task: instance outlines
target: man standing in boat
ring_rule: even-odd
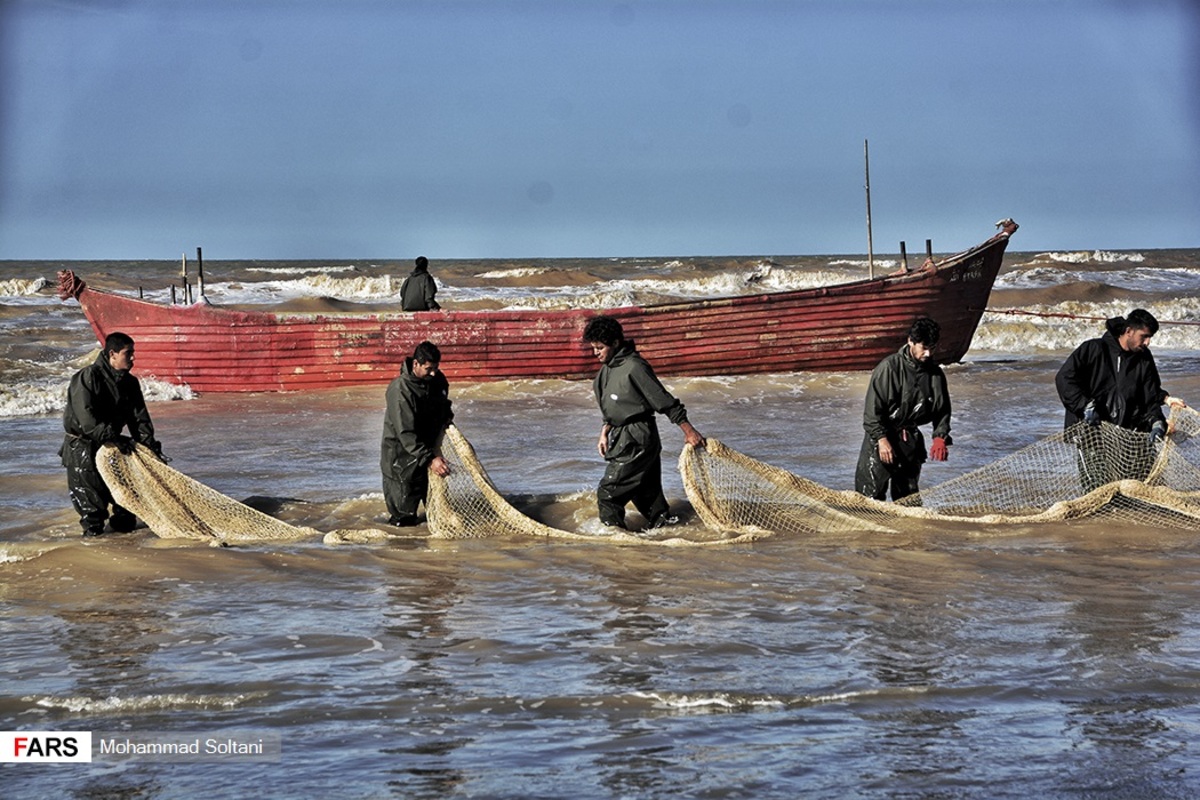
[[[855,476],[856,488],[862,495],[885,501],[889,490],[894,501],[917,492],[922,465],[927,458],[923,436],[918,426],[933,423],[933,441],[927,456],[940,461],[946,460],[950,443],[951,404],[944,372],[932,358],[932,352],[940,337],[940,327],[934,320],[924,317],[914,321],[908,333],[906,344],[897,352],[884,358],[873,370],[867,390],[863,419],[865,434]]]
[[[428,259],[422,255],[415,259],[415,268],[403,282],[401,288],[401,302],[403,311],[411,311],[438,310],[440,306],[435,299],[437,288],[436,283],[428,271]]]
[[[633,340],[626,340],[620,323],[611,317],[601,316],[589,320],[582,338],[603,365],[594,380],[594,393],[605,422],[596,448],[608,464],[597,491],[599,517],[603,524],[625,529],[625,507],[630,501],[646,520],[648,528],[656,528],[674,521],[662,488],[661,471],[661,444],[655,414],[662,413],[683,431],[686,443],[703,448],[706,439],[689,423],[684,405],[663,387],[649,363],[638,353]]]
[[[1164,391],[1149,344],[1159,327],[1156,317],[1144,309],[1133,309],[1128,316],[1107,319],[1105,335],[1082,342],[1071,354],[1056,373],[1056,388],[1065,410],[1064,429],[1069,430],[1082,420],[1088,427],[1074,434],[1075,443],[1080,447],[1079,460],[1081,481],[1084,491],[1088,492],[1110,481],[1129,478],[1144,479],[1150,472],[1156,453],[1155,444],[1165,437],[1168,426],[1161,406],[1184,407],[1185,403]],[[1119,443],[1112,442],[1107,454],[1100,428],[1102,422],[1146,434],[1143,445],[1134,452],[1123,452]]]
[[[424,340],[402,365],[400,375],[391,382],[386,392],[386,405],[381,452],[381,464],[385,502],[389,513],[389,523],[398,526],[410,526],[418,523],[417,511],[428,490],[428,470],[445,477],[450,471],[448,464],[437,452],[441,437],[454,418],[448,391],[448,382],[439,369],[441,354],[437,346]]]
[[[161,458],[161,445],[156,439],[139,380],[130,373],[134,363],[134,340],[126,334],[115,331],[106,337],[104,347],[93,363],[75,373],[70,382],[63,418],[65,437],[59,454],[67,473],[67,485],[72,504],[79,515],[84,537],[103,535],[106,521],[113,532],[131,532],[136,524],[135,515],[115,502],[96,465],[96,454],[102,445],[112,443],[127,453],[132,452],[136,442],[146,445]],[[121,435],[127,428],[130,436]]]

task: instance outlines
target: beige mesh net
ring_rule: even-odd
[[[159,461],[152,451],[140,445],[130,454],[122,454],[115,446],[105,445],[97,455],[98,468],[117,502],[144,521],[158,537],[204,540],[216,545],[270,541],[283,541],[322,536],[317,529],[290,525],[226,496]],[[433,538],[459,538],[521,535],[631,545],[692,546],[727,544],[750,541],[761,536],[757,532],[704,541],[675,537],[659,539],[622,532],[599,534],[574,533],[549,527],[520,513],[497,492],[467,439],[452,425],[443,441],[442,454],[451,467],[451,474],[444,478],[431,474],[427,506],[428,529]],[[379,529],[336,530],[323,535],[325,544],[369,544],[417,537],[396,535]]]
[[[1200,415],[1188,407],[1172,411],[1169,437],[1152,444],[1147,435],[1106,424],[1093,428],[1083,424],[1039,441],[1007,457],[895,503],[876,501],[851,491],[837,491],[753,459],[710,438],[706,449],[685,448],[679,460],[686,492],[701,520],[716,530],[739,533],[767,531],[817,533],[860,531],[902,532],[923,529],[940,520],[992,525],[1097,518],[1161,527],[1200,530]]]
[[[762,536],[762,532],[747,531],[733,537],[714,540],[697,540],[674,537],[658,539],[647,535],[636,535],[621,531],[602,534],[577,533],[560,530],[535,521],[520,513],[497,491],[470,444],[457,427],[452,425],[448,429],[442,445],[442,454],[452,470],[445,478],[431,474],[427,505],[428,524],[432,535],[443,538],[471,538],[510,535],[523,535],[631,545],[690,546],[724,545],[751,541]]]
[[[1200,530],[1200,415],[1188,408],[1172,412],[1170,436],[1155,444],[1145,435],[1104,424],[1096,428],[1081,425],[1039,441],[1007,457],[895,503],[878,502],[850,491],[837,491],[753,459],[709,438],[707,448],[684,447],[679,464],[687,494],[700,520],[723,538],[658,537],[663,530],[640,535],[619,531],[592,534],[564,531],[535,521],[514,508],[494,486],[467,439],[452,425],[446,433],[441,450],[452,470],[446,478],[431,475],[426,509],[430,536],[445,539],[503,536],[528,536],[629,545],[702,546],[744,543],[777,533],[894,532],[923,530],[940,521],[993,525],[1095,518],[1186,530]],[[151,451],[141,445],[128,455],[106,444],[97,455],[97,464],[116,501],[136,515],[161,537],[198,539],[220,544],[321,537],[316,529],[291,525],[223,495],[159,461]],[[326,543],[368,543],[403,538],[378,529],[332,531],[323,536]]]
[[[143,520],[155,534],[163,538],[183,538],[205,540],[215,545],[266,540],[292,540],[321,535],[315,529],[292,526],[223,495],[163,463],[146,446],[138,445],[133,453],[123,454],[115,445],[103,445],[97,454],[96,460],[99,471],[117,502]]]

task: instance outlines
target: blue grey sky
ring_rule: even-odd
[[[1200,247],[1200,10],[1188,0],[1016,0],[1000,3],[977,0],[437,0],[0,0],[0,259],[172,259],[203,246],[205,258],[485,258],[866,253],[863,141],[869,141],[874,251],[894,252],[903,238],[911,251],[962,249],[990,236],[995,220],[1012,216],[1023,226],[1012,247],[1022,250]]]

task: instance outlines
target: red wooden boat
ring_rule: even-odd
[[[453,381],[592,377],[598,368],[590,349],[581,344],[582,329],[597,310],[511,310],[317,314],[232,310],[202,302],[189,305],[164,305],[91,288],[69,271],[59,273],[61,298],[77,298],[101,343],[113,331],[124,331],[137,341],[137,374],[212,392],[301,390],[387,383],[422,339],[440,345],[445,373]],[[902,343],[912,319],[925,314],[940,322],[942,333],[936,357],[944,364],[959,361],[970,346],[1016,222],[1003,219],[1000,232],[978,246],[920,268],[842,284],[792,291],[609,309],[661,375],[713,375],[727,373],[870,369]]]

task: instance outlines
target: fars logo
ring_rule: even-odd
[[[92,732],[0,731],[0,763],[35,763],[92,762]]]

